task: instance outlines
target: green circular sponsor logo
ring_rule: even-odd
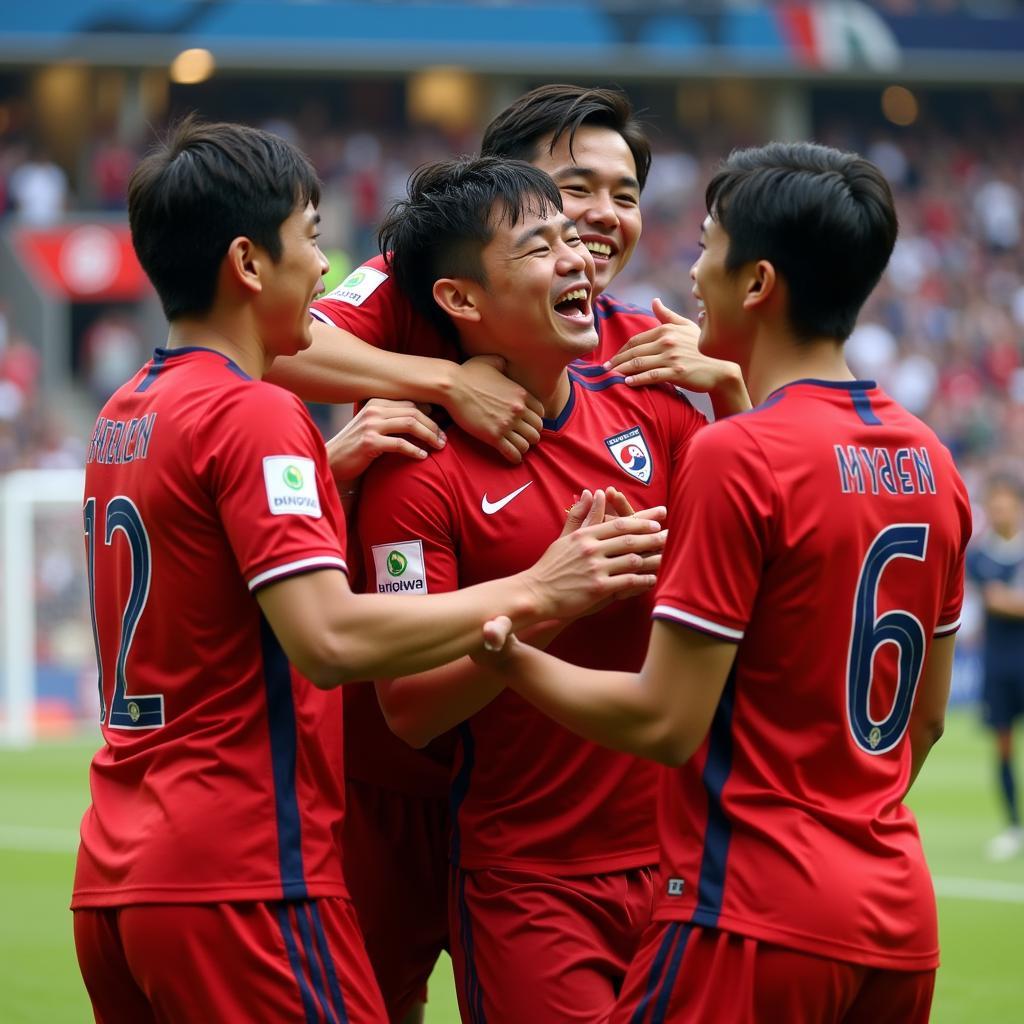
[[[291,464],[286,467],[283,473],[283,480],[287,487],[293,490],[300,490],[303,486],[304,480],[301,472],[297,466]]]
[[[408,561],[406,557],[397,550],[393,550],[387,555],[386,566],[389,574],[396,577],[404,574],[408,565]]]
[[[361,271],[355,271],[346,278],[341,287],[351,289],[356,287],[364,281],[365,277],[365,273]]]

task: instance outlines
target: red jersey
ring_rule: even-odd
[[[318,320],[347,331],[372,346],[405,354],[459,361],[463,358],[455,343],[442,335],[431,322],[418,313],[394,280],[383,256],[377,256],[363,264],[327,295],[312,304],[311,313]],[[379,708],[375,693],[369,685],[356,684],[344,686],[346,776],[397,791],[425,796],[445,796],[448,772],[444,764],[452,745],[444,740],[435,741],[426,752],[415,751],[391,733]],[[650,312],[618,301],[607,295],[599,295],[594,302],[595,323],[600,343],[588,360],[601,364],[617,351],[633,336],[659,324]]]
[[[670,538],[657,591],[655,615],[739,644],[736,659],[706,741],[687,764],[663,777],[659,808],[663,892],[654,919],[692,921],[821,956],[886,968],[928,971],[938,964],[935,900],[914,817],[902,800],[910,779],[911,751],[906,729],[930,638],[957,630],[963,591],[963,554],[971,530],[968,497],[950,456],[932,432],[869,382],[797,381],[779,390],[749,413],[731,418],[703,433],[692,446],[669,503]]]
[[[671,476],[691,438],[706,421],[670,388],[631,389],[596,366],[570,370],[571,396],[557,420],[546,421],[542,440],[517,467],[459,430],[451,430],[446,448],[421,462],[389,457],[379,458],[364,480],[357,527],[371,590],[415,594],[448,591],[516,573],[532,565],[559,535],[568,509],[583,488],[620,487],[636,509],[666,503]],[[611,872],[655,863],[657,855],[655,816],[657,765],[580,739],[539,712],[512,691],[506,691],[457,729],[460,742],[451,782],[453,863],[466,869],[513,867],[564,876]],[[549,648],[552,654],[583,665],[629,671],[640,669],[647,645],[652,598],[642,597],[613,604],[568,626]]]
[[[83,818],[73,900],[74,908],[158,902],[273,900],[345,894],[338,843],[343,809],[340,693],[321,691],[293,671],[253,596],[257,588],[293,574],[326,568],[343,569],[343,517],[319,434],[298,398],[273,385],[251,379],[226,357],[206,348],[185,348],[158,352],[103,408],[87,453],[84,515],[104,742],[90,769],[92,804]]]

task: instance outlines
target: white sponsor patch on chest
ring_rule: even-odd
[[[344,281],[323,298],[344,302],[358,307],[387,279],[388,275],[369,266],[363,266],[349,274]]]
[[[321,515],[314,460],[304,457],[283,455],[263,457],[263,471],[269,510],[274,515],[302,515],[318,519]]]
[[[422,540],[373,545],[372,551],[376,577],[376,592],[381,593],[400,593],[413,595],[428,594],[428,589]]]

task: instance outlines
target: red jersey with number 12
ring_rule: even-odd
[[[321,438],[300,400],[279,388],[250,378],[226,357],[207,348],[162,350],[110,399],[101,413],[86,457],[85,534],[100,679],[101,719],[104,741],[90,768],[91,805],[83,819],[73,898],[74,908],[146,903],[263,900],[345,895],[339,844],[343,806],[341,693],[320,691],[292,669],[253,595],[259,588],[296,573],[343,568],[344,521]]]
[[[918,971],[936,967],[938,954],[934,893],[912,812],[901,802],[910,780],[911,752],[907,727],[917,685],[931,639],[957,630],[962,599],[964,550],[971,531],[968,497],[948,452],[930,430],[869,382],[796,381],[750,412],[713,425],[695,440],[669,506],[670,535],[656,598],[655,616],[738,644],[736,659],[706,740],[688,764],[664,776],[659,809],[663,892],[654,917],[715,927],[821,956],[886,968]]]

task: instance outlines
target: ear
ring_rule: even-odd
[[[432,293],[435,300],[442,310],[457,321],[478,323],[482,317],[477,302],[477,298],[481,285],[466,278],[442,278],[434,283]]]
[[[269,259],[268,254],[257,246],[252,240],[245,236],[238,236],[230,243],[224,263],[224,267],[233,283],[240,288],[255,295],[262,291],[262,281],[261,277],[265,261]]]
[[[754,310],[772,301],[777,297],[777,293],[780,283],[773,264],[766,260],[758,260],[750,269],[747,274],[743,304],[744,310]]]

